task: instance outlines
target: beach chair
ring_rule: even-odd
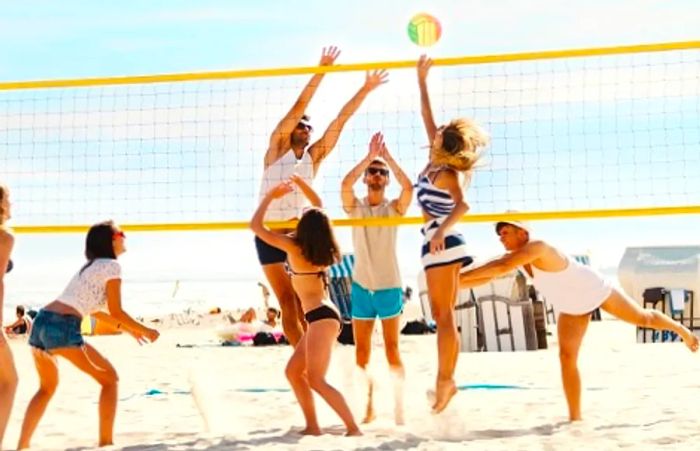
[[[340,312],[343,319],[351,320],[351,298],[352,272],[354,264],[354,254],[344,254],[339,262],[333,265],[328,269],[329,283],[329,296],[331,300],[336,306]]]
[[[523,276],[517,270],[493,280],[483,285],[472,288],[473,294],[477,308],[479,329],[483,338],[483,351],[510,351],[533,350],[538,349],[538,344],[532,303],[530,301]]]

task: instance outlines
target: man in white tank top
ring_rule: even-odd
[[[640,327],[672,331],[679,335],[691,351],[697,352],[699,344],[698,337],[684,326],[661,312],[653,309],[643,309],[630,297],[614,287],[596,272],[568,257],[561,251],[541,240],[530,240],[530,227],[525,222],[509,219],[496,223],[496,231],[508,254],[477,268],[465,272],[460,275],[460,283],[463,288],[476,286],[521,267],[525,270],[535,286],[559,312],[557,325],[562,379],[571,422],[581,420],[580,396],[581,384],[577,363],[579,349],[593,310],[598,307],[617,318]]]
[[[374,420],[372,379],[366,370],[370,358],[371,338],[376,317],[381,319],[386,355],[395,384],[395,422],[403,425],[402,385],[404,377],[404,370],[398,349],[400,318],[403,308],[403,291],[396,251],[397,226],[355,226],[352,231],[355,256],[351,294],[351,306],[354,337],[356,349],[356,363],[368,383],[368,400],[364,423]],[[385,146],[382,134],[378,132],[373,135],[370,142],[368,155],[357,164],[345,177],[342,182],[341,193],[344,211],[352,218],[388,217],[405,215],[412,198],[412,182],[392,157]],[[390,168],[401,187],[399,197],[390,201],[385,197],[385,190],[389,182]],[[361,175],[367,187],[367,196],[359,200],[355,195],[353,187]]]
[[[310,185],[321,163],[334,148],[347,121],[356,111],[369,92],[387,81],[387,72],[382,71],[367,72],[365,82],[355,95],[346,103],[324,133],[316,142],[309,146],[312,128],[304,112],[325,74],[315,74],[304,88],[296,102],[272,132],[268,148],[264,157],[264,169],[260,194],[261,198],[274,186],[296,174],[298,180]],[[284,333],[292,345],[296,345],[303,333],[303,315],[285,267],[286,253],[268,244],[256,237],[256,247],[260,264],[280,304]],[[265,221],[286,221],[296,219],[305,205],[305,196],[298,190],[303,189],[303,184],[295,183],[295,191],[270,204]],[[336,46],[323,49],[320,66],[332,65],[340,53]],[[292,229],[281,229],[282,233]]]

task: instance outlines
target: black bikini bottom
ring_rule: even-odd
[[[342,324],[341,318],[340,317],[336,310],[329,306],[324,304],[307,312],[304,315],[306,320],[309,324],[319,320],[328,319],[334,319]]]

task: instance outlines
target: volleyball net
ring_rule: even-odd
[[[414,60],[363,64],[95,79],[0,83],[0,179],[12,192],[14,224],[18,231],[70,231],[109,217],[134,228],[163,230],[245,228],[258,202],[264,155],[273,129],[290,108],[313,72],[328,72],[306,111],[314,127],[313,143],[363,83],[366,69],[388,68],[390,81],[370,94],[345,127],[334,150],[323,163],[314,183],[331,215],[340,224],[350,224],[341,208],[340,186],[342,178],[367,153],[369,138],[381,130],[391,153],[411,178],[427,164],[428,142],[421,118]],[[468,220],[492,220],[507,210],[520,210],[522,218],[591,217],[700,212],[700,41],[678,43],[437,59],[428,80],[435,120],[440,124],[456,117],[473,117],[493,138],[475,175],[467,198],[471,208]],[[392,218],[393,223],[418,223],[419,208],[412,206],[406,218]],[[398,195],[398,185],[394,179],[387,196]],[[356,189],[359,196],[367,189],[359,182]]]

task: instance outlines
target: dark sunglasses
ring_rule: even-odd
[[[380,174],[385,177],[389,175],[389,170],[381,168],[380,168],[371,167],[366,170],[367,175],[373,175]]]
[[[125,234],[124,232],[120,230],[113,233],[113,239],[116,239],[120,237],[122,238],[126,238]]]
[[[310,132],[314,131],[313,130],[313,127],[309,124],[308,124],[301,122],[297,124],[296,129],[302,130],[306,130]]]

